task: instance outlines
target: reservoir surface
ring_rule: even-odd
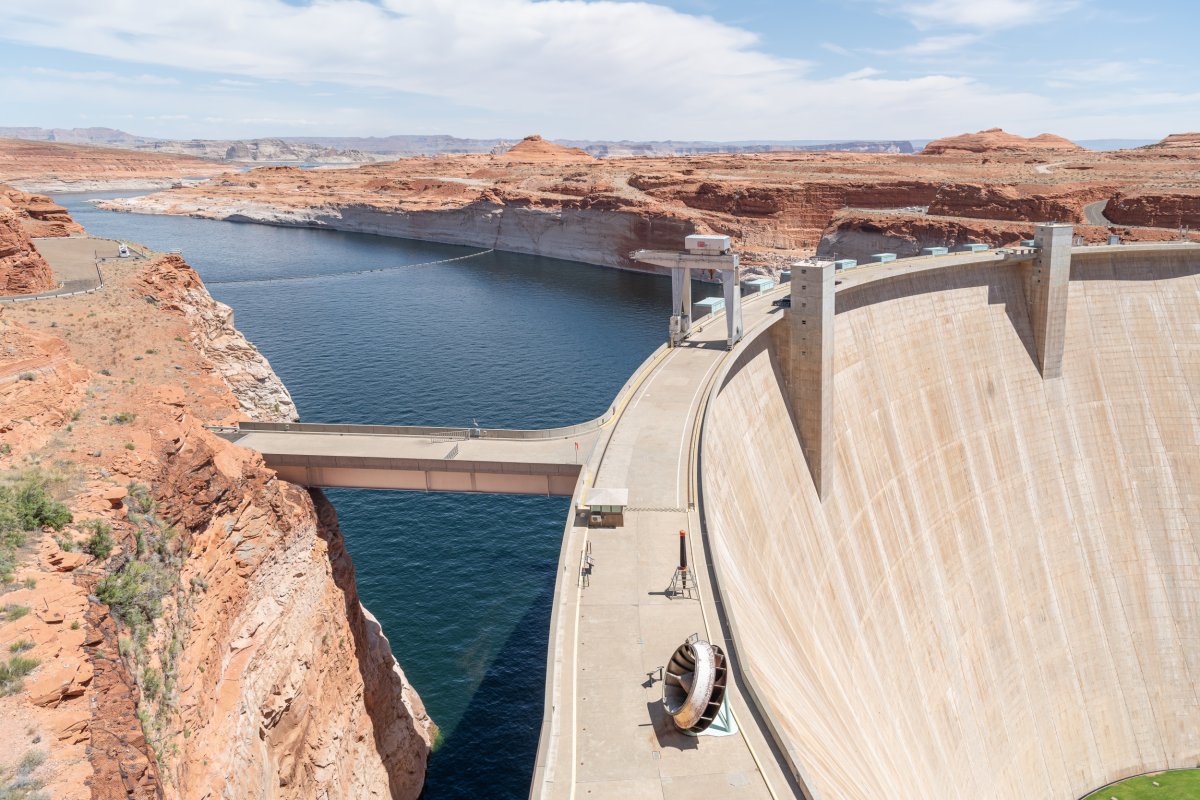
[[[85,201],[90,198],[132,196],[129,192],[54,196],[91,235],[137,241],[157,250],[179,249],[216,298],[233,307],[237,326],[264,354],[290,390],[305,422],[434,425],[532,428],[573,424],[602,414],[631,372],[665,339],[670,302],[669,280],[571,262],[507,253],[490,253],[442,263],[480,250],[360,234],[99,211]],[[541,722],[549,620],[558,554],[569,501],[556,498],[331,490],[364,604],[378,617],[399,660],[445,738],[431,759],[424,796],[428,800],[471,797],[520,798],[528,794]],[[697,298],[718,292],[720,287],[697,287]]]

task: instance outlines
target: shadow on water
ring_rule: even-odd
[[[546,632],[549,627],[556,575],[556,563],[546,563],[541,589],[498,653],[492,660],[463,717],[470,724],[462,724],[431,757],[422,798],[476,798],[481,787],[487,785],[490,798],[523,798],[529,793],[529,771],[503,767],[512,763],[532,766],[536,758],[542,715],[545,675]],[[496,702],[507,697],[508,702]]]

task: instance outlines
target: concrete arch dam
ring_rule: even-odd
[[[746,674],[782,748],[811,799],[844,800],[1020,797],[1071,800],[1125,775],[1200,764],[1200,249],[1075,248],[1059,302],[1065,310],[1060,376],[1043,375],[1047,361],[1026,265],[998,262],[926,271],[838,287],[830,324],[834,344],[827,374],[832,395],[821,451],[801,436],[820,409],[788,389],[792,340],[781,320],[745,343],[710,399],[702,445],[703,511],[720,590]]]

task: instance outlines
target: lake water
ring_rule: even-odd
[[[237,325],[262,351],[291,391],[304,421],[463,426],[477,418],[482,427],[543,427],[577,423],[601,414],[629,375],[665,338],[671,288],[665,279],[546,258],[500,253],[426,266],[411,266],[479,252],[468,248],[357,234],[99,211],[86,198],[132,196],[128,192],[55,196],[92,235],[128,239],[161,250],[180,248],[215,297],[235,308]],[[444,743],[430,760],[425,799],[527,796],[541,724],[549,618],[558,554],[569,501],[555,498],[330,490],[356,568],[360,597],[380,621],[404,670],[444,734]],[[697,288],[697,299],[720,287]]]

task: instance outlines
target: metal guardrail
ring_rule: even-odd
[[[20,295],[0,297],[0,302],[11,304],[77,296],[94,293],[106,287],[99,266],[101,259],[97,258],[94,265],[97,276],[97,284],[89,288],[69,291],[65,291],[65,284],[63,289],[52,292],[46,292],[27,295]]]
[[[657,356],[667,347],[663,344],[647,357],[621,388],[604,414],[591,420],[570,426],[539,429],[522,429],[345,424],[301,423],[283,423],[252,421],[238,423],[239,433],[266,432],[289,432],[340,435],[366,435],[422,437],[446,441],[482,438],[505,440],[536,440],[566,438],[595,431],[610,421],[626,396],[637,384],[646,370],[654,368],[658,362]]]

